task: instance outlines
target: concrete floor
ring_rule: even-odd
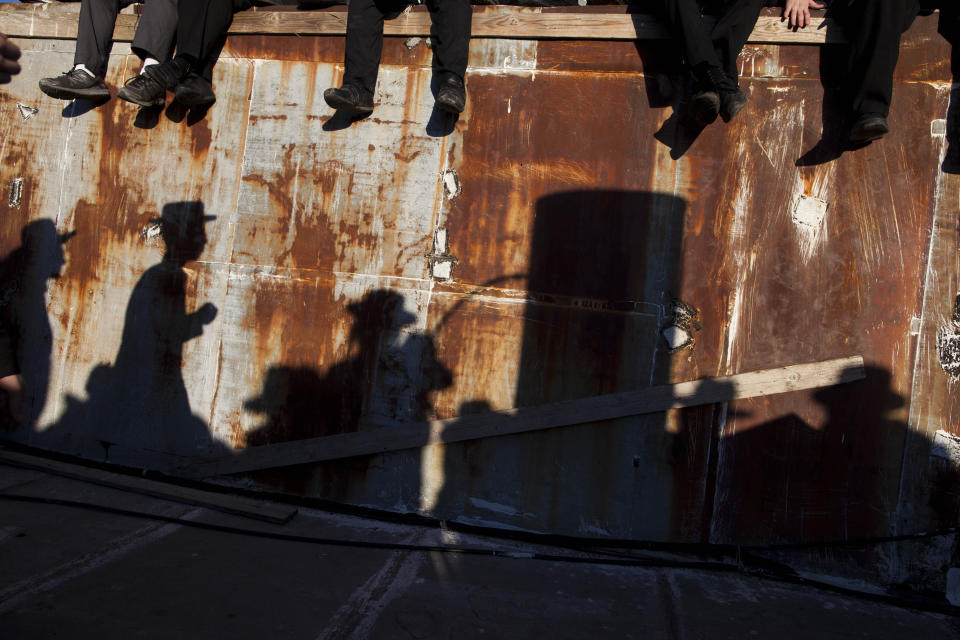
[[[827,638],[924,639],[960,638],[957,619],[737,574],[690,570],[621,567],[528,559],[331,546],[265,539],[61,506],[0,500],[0,638],[214,638],[355,639],[460,638],[622,638],[687,640]],[[307,510],[285,525],[274,525],[0,464],[0,493],[73,500],[262,531],[354,540],[476,546],[518,552],[565,553],[555,549]]]

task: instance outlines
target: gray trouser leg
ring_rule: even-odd
[[[77,44],[75,54],[74,65],[84,64],[88,70],[100,77],[105,75],[107,63],[115,22],[120,9],[120,0],[82,0],[78,26]]]
[[[78,34],[74,64],[83,64],[92,72],[102,78],[106,73],[108,58],[117,16],[123,3],[119,0],[82,0],[78,26]],[[177,25],[177,15],[176,0],[146,0],[143,12],[138,25],[132,45],[133,51],[142,57],[154,57],[163,62],[169,58]]]

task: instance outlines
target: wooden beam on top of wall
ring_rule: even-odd
[[[442,443],[448,443],[528,432],[682,408],[828,386],[863,379],[865,374],[862,356],[849,357],[649,388],[633,391],[427,422],[376,428],[369,430],[253,447],[219,459],[178,469],[182,475],[199,478],[382,453]]]
[[[629,13],[627,7],[585,7],[541,8],[502,6],[476,6],[473,13],[472,38],[605,40],[666,39],[672,36],[654,15]],[[341,6],[322,10],[296,11],[273,9],[254,9],[237,13],[228,33],[250,35],[344,35],[346,27],[346,8]],[[76,39],[79,3],[23,4],[11,3],[0,6],[0,31],[11,37]],[[764,12],[748,41],[753,43],[814,44],[845,41],[842,32],[832,21],[814,16],[811,26],[801,30],[791,31],[776,13]],[[429,36],[431,23],[429,13],[422,7],[415,7],[385,22],[385,34],[389,36]],[[126,10],[119,17],[114,34],[115,41],[131,41],[139,19],[138,12]]]

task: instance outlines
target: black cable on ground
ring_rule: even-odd
[[[397,513],[369,507],[361,507],[328,500],[224,485],[172,476],[160,472],[86,460],[67,455],[4,441],[1,446],[24,453],[120,474],[151,479],[175,485],[227,495],[237,495],[257,499],[394,523],[434,528],[544,545],[581,549],[587,548],[654,551],[732,558],[746,551],[755,553],[812,549],[828,549],[865,547],[888,543],[914,541],[957,535],[960,531],[960,527],[892,536],[840,540],[744,545],[698,542],[677,542],[647,541],[632,539],[595,538],[510,530],[440,519],[415,513]],[[7,460],[0,460],[0,464],[33,469],[86,482],[91,481],[59,473],[55,470]],[[130,489],[134,493],[143,493]]]
[[[615,555],[607,552],[602,558],[596,555],[585,557],[446,545],[425,545],[314,537],[263,531],[201,522],[175,517],[136,511],[78,501],[0,493],[0,500],[77,508],[130,517],[160,521],[203,530],[290,542],[395,551],[452,553],[453,554],[609,566],[640,568],[670,568],[737,573],[757,578],[802,585],[859,599],[874,601],[896,607],[960,617],[960,607],[925,599],[908,599],[892,595],[863,592],[800,576],[787,569],[778,569],[776,564],[762,567],[747,565],[753,559],[741,553],[737,563],[682,561]]]

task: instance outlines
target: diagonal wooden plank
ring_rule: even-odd
[[[376,428],[371,430],[250,448],[212,462],[198,463],[178,470],[185,476],[205,477],[381,453],[441,443],[448,443],[527,432],[688,407],[828,386],[862,379],[865,375],[862,356],[850,357],[655,387],[634,391],[413,424]]]

